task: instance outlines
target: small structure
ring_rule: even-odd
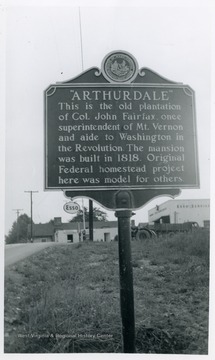
[[[54,228],[52,223],[48,223],[44,224],[36,224],[38,225],[33,224],[33,229],[32,233],[34,241],[35,242],[47,242],[54,241]],[[30,234],[30,225],[28,225],[28,234]]]
[[[83,236],[84,230],[82,222],[78,223],[76,222],[62,223],[61,218],[59,217],[55,217],[53,222],[46,224],[33,224],[33,236],[34,242],[43,242],[52,241],[62,243],[77,243],[83,241]],[[94,241],[101,241],[108,242],[113,241],[118,233],[118,226],[117,221],[97,221],[93,223],[94,231]],[[86,236],[86,240],[89,240],[89,225],[86,221],[85,228]]]
[[[160,205],[155,207],[148,211],[148,217],[149,223],[160,223],[179,224],[187,222],[197,222],[200,227],[208,227],[210,218],[210,199],[187,199],[185,200],[169,200]]]

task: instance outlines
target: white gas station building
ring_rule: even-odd
[[[186,200],[169,200],[160,205],[155,207],[148,211],[148,219],[149,223],[167,223],[176,224],[187,222],[197,222],[200,227],[209,227],[210,217],[210,199],[188,199]]]

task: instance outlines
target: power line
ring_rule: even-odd
[[[13,209],[11,210],[16,211],[17,217],[17,221],[19,216],[20,211],[23,211],[23,209]]]
[[[32,243],[33,241],[33,205],[32,194],[34,193],[38,193],[38,191],[34,191],[30,190],[31,191],[23,191],[26,193],[30,193],[30,200],[31,216],[31,235],[30,237]]]

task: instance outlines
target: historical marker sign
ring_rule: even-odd
[[[149,83],[131,82],[137,74],[137,66],[136,61],[122,56],[118,58],[113,54],[105,59],[102,70],[104,75],[94,70],[95,81],[103,75],[104,83],[93,83],[71,82],[52,85],[46,90],[45,95],[46,108],[45,112],[46,132],[46,172],[45,189],[95,190],[128,189],[194,188],[199,187],[194,92],[189,86],[160,79],[160,83]],[[140,71],[139,79],[143,82],[144,73]]]
[[[90,69],[76,78],[65,83],[50,85],[45,92],[45,189],[63,189],[67,197],[72,198],[84,195],[96,200],[108,208],[115,209],[118,220],[120,284],[120,296],[124,353],[135,353],[135,331],[132,266],[130,244],[131,233],[130,222],[132,210],[141,206],[156,196],[167,195],[171,196],[178,195],[180,188],[194,188],[199,186],[194,92],[189,86],[172,82],[145,68],[139,70],[137,62],[129,53],[118,51],[107,55],[103,61],[101,70],[97,68]]]

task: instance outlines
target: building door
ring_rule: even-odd
[[[73,243],[73,234],[69,234],[68,236],[67,234],[67,241]]]
[[[109,242],[110,240],[110,233],[104,233],[104,240],[105,242]]]

